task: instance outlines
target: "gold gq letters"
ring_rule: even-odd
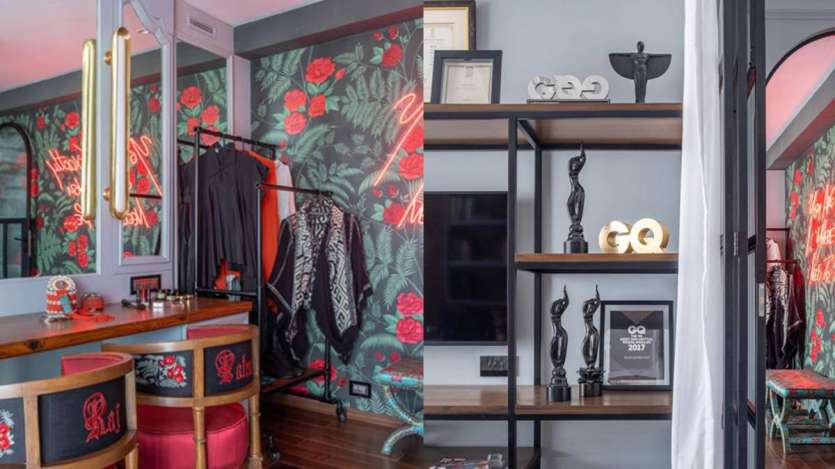
[[[602,252],[623,254],[631,252],[640,253],[663,253],[669,241],[669,231],[666,225],[652,218],[644,218],[631,225],[615,220],[603,226],[599,234],[598,242]]]

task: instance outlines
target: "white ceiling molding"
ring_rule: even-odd
[[[768,21],[822,21],[831,20],[835,21],[835,8],[825,8],[821,9],[766,9],[765,18]]]

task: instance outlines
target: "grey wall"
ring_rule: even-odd
[[[502,103],[525,102],[527,81],[534,75],[561,73],[582,77],[600,73],[610,81],[613,102],[634,102],[632,83],[615,75],[608,62],[608,52],[633,50],[638,39],[646,43],[648,52],[672,52],[674,61],[666,75],[649,83],[648,102],[681,102],[683,82],[683,0],[640,0],[631,2],[550,0],[477,0],[477,42],[480,49],[503,49]],[[677,251],[680,174],[680,151],[592,151],[581,176],[587,197],[583,222],[591,249],[597,251],[597,233],[602,225],[615,218],[629,223],[644,217],[655,217],[667,223],[671,232],[670,251]],[[670,422],[591,422],[543,423],[544,467],[623,468],[665,468],[670,466]],[[579,350],[583,332],[580,304],[592,295],[598,283],[604,300],[676,300],[676,276],[581,276],[546,276],[544,292],[547,307],[565,283],[572,303],[564,319],[570,342],[566,368],[572,381],[576,384],[576,371],[582,364]],[[426,153],[425,178],[426,190],[506,190],[506,152],[430,152]],[[507,353],[505,347],[427,347],[423,353],[426,384],[505,384],[504,378],[479,378],[478,355]],[[577,152],[563,151],[545,153],[545,191],[544,204],[545,250],[560,252],[569,227],[564,203],[568,195],[567,160]],[[464,445],[506,445],[506,423],[426,422],[426,444],[447,446]],[[516,327],[520,369],[519,384],[533,384],[533,275],[519,274]],[[531,250],[533,237],[533,154],[525,151],[519,157],[519,250]],[[519,423],[520,445],[531,445],[532,423]],[[551,366],[544,346],[542,377],[546,380]],[[543,345],[550,339],[550,332],[544,332]]]
[[[769,74],[777,61],[797,44],[818,32],[835,27],[835,3],[831,0],[767,0],[766,5],[766,69]]]

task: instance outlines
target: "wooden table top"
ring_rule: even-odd
[[[198,298],[188,306],[166,306],[162,312],[153,312],[149,309],[141,310],[123,307],[119,304],[110,304],[105,306],[105,313],[112,315],[115,319],[108,321],[73,320],[44,323],[41,319],[41,313],[35,313],[0,317],[0,359],[18,356],[156,330],[248,312],[252,309],[252,303],[248,301],[233,301],[210,298]]]

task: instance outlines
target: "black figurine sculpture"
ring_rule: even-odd
[[[571,192],[567,201],[567,208],[571,223],[567,240],[564,243],[564,253],[588,253],[588,244],[584,239],[583,232],[583,228],[581,224],[583,213],[585,194],[584,189],[579,182],[579,173],[583,168],[586,161],[586,156],[583,145],[581,145],[579,155],[571,158],[569,161],[569,176],[571,184]]]
[[[560,402],[571,400],[571,389],[566,378],[566,372],[564,368],[566,357],[568,337],[566,331],[562,326],[561,321],[562,316],[569,304],[569,297],[568,297],[565,285],[563,298],[557,300],[552,303],[550,315],[553,329],[553,336],[550,345],[550,357],[553,367],[551,379],[547,389],[547,396],[549,401]]]
[[[633,53],[613,53],[609,54],[610,62],[615,71],[621,76],[625,78],[634,80],[636,103],[645,103],[647,81],[661,76],[666,72],[671,62],[671,54],[650,54],[644,53],[644,43],[640,40],[637,44],[637,52]]]
[[[597,286],[595,288],[595,297],[585,301],[583,305],[583,316],[585,324],[585,335],[582,345],[582,354],[586,367],[578,370],[579,376],[578,383],[580,386],[581,396],[588,397],[600,396],[602,389],[602,379],[604,371],[596,366],[597,358],[600,345],[600,337],[599,332],[593,323],[593,318],[595,313],[601,304],[599,292]]]

